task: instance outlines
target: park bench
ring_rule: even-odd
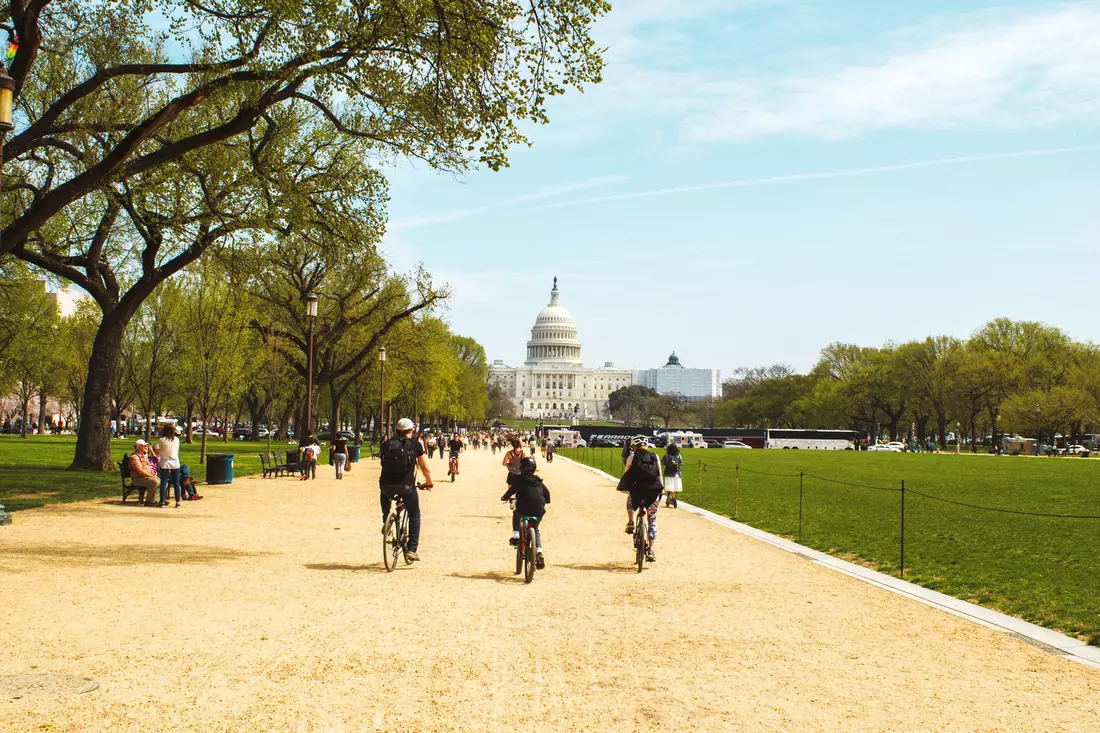
[[[274,451],[274,467],[279,471],[288,476],[292,471],[297,469],[297,465],[291,465],[285,459],[282,451]]]
[[[261,461],[262,477],[266,479],[270,476],[278,477],[280,473],[278,466],[272,464],[271,458],[267,453],[261,452],[259,455]]]
[[[130,458],[130,454],[124,454],[120,464],[120,474],[122,489],[122,503],[126,503],[128,496],[135,491],[138,492],[138,503],[143,504],[146,491],[145,488],[133,486],[131,479]]]

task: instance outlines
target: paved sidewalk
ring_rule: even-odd
[[[317,481],[243,479],[228,487],[208,487],[204,502],[161,510],[94,502],[22,512],[0,534],[0,593],[7,623],[0,641],[0,675],[52,673],[92,676],[101,686],[87,695],[1,700],[0,730],[391,731],[793,731],[1100,731],[1100,672],[1062,660],[1014,639],[843,576],[684,512],[660,510],[658,563],[634,574],[622,498],[593,473],[560,460],[542,470],[554,498],[543,530],[549,567],[529,587],[514,579],[500,458],[482,452],[463,455],[460,479],[421,496],[425,515],[421,563],[387,575],[382,568],[375,463],[363,461],[340,483],[324,465]],[[436,459],[429,463],[445,480],[445,463]]]

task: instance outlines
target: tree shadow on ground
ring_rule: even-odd
[[[45,565],[72,567],[127,566],[150,564],[179,565],[203,564],[276,554],[267,552],[250,552],[229,548],[179,544],[134,544],[100,545],[50,542],[0,546],[0,559],[41,563]]]
[[[382,563],[364,564],[326,563],[306,563],[305,567],[311,570],[334,571],[348,571],[355,572],[364,571],[378,573],[384,573],[387,571]]]
[[[482,573],[452,573],[448,576],[462,579],[483,580],[489,580],[504,584],[520,584],[524,583],[523,576],[504,571],[489,571]]]
[[[458,515],[462,518],[481,519],[488,519],[500,521],[505,521],[508,517],[497,515],[484,515],[469,514],[465,515]]]
[[[557,564],[556,567],[560,567],[572,570],[619,573],[637,573],[637,568],[636,564],[616,563],[590,564]]]

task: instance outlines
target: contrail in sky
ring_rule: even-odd
[[[834,171],[782,175],[770,177],[747,179],[603,196],[551,205],[547,208],[566,207],[597,203],[722,189],[743,188],[794,182],[863,176],[924,168],[997,160],[1040,157],[1100,151],[1100,144],[1092,145],[945,158],[907,163]]]

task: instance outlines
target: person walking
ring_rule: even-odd
[[[425,478],[424,489],[431,489],[433,485],[431,474],[426,462],[424,446],[413,438],[414,424],[407,418],[402,418],[397,424],[395,437],[388,440],[380,446],[380,474],[379,483],[383,533],[394,497],[400,497],[408,513],[409,525],[409,536],[405,557],[408,562],[419,561],[418,549],[421,526],[421,513],[416,478],[417,467],[423,472]]]
[[[664,486],[667,507],[676,508],[678,495],[682,490],[682,469],[683,459],[677,444],[671,443],[662,459],[664,471]]]
[[[336,439],[333,443],[332,449],[333,451],[333,461],[337,480],[342,480],[345,467],[349,459],[349,455],[347,441],[343,436],[337,434]]]
[[[157,449],[157,456],[160,480],[160,507],[167,506],[167,489],[170,482],[173,486],[175,501],[175,507],[179,509],[182,493],[180,480],[179,441],[176,435],[176,426],[174,422],[169,422],[164,425]]]

